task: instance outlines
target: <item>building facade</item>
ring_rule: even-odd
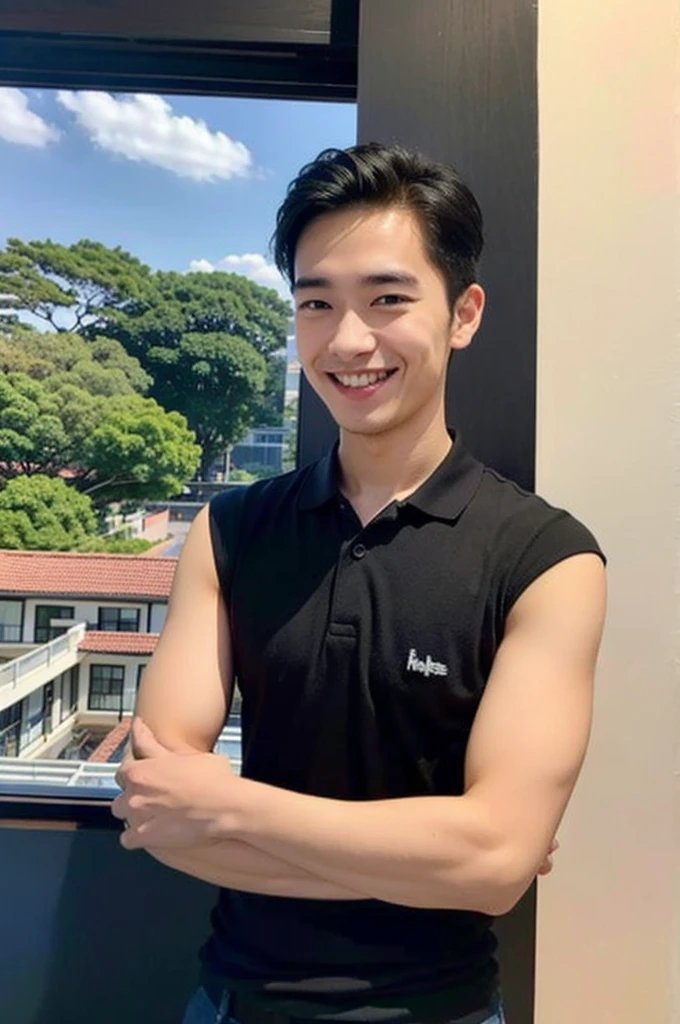
[[[0,551],[0,757],[86,759],[117,722],[132,712],[143,668],[149,661],[164,621],[177,558],[60,552]]]

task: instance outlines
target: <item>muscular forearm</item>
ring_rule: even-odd
[[[241,840],[273,856],[286,859],[307,870],[320,873],[338,885],[355,889],[366,897],[416,907],[450,908],[499,913],[508,897],[503,849],[476,802],[465,797],[433,797],[361,802],[322,799],[243,780],[245,800],[239,802],[240,810],[227,827]]]
[[[225,840],[217,843],[180,849],[165,849],[151,848],[147,851],[163,864],[216,886],[267,895],[325,900],[358,900],[367,898],[343,886],[326,880],[303,868],[296,867],[263,851],[236,840]]]

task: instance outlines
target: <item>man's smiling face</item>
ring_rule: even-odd
[[[427,253],[421,227],[415,214],[401,205],[378,209],[357,206],[317,217],[304,231],[296,249],[294,294],[298,351],[305,374],[342,430],[360,434],[380,434],[437,409],[443,402],[447,363],[451,349],[466,347],[476,328],[469,323],[470,313],[458,316],[473,288],[481,294],[479,286],[470,286],[451,311],[444,278]]]

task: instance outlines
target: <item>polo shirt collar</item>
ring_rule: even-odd
[[[446,457],[416,491],[399,504],[411,506],[434,518],[455,520],[469,503],[478,488],[483,472],[483,465],[469,453],[463,445],[460,430],[451,433],[453,445]],[[311,466],[302,486],[299,501],[299,508],[304,511],[319,508],[339,494],[339,467],[338,454],[339,442],[336,443],[329,454]]]

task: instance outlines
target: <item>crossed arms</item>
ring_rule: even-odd
[[[144,848],[164,864],[217,885],[271,895],[340,900],[377,899],[402,905],[476,910],[496,915],[512,908],[541,870],[579,773],[586,750],[591,721],[593,680],[605,614],[605,571],[595,554],[574,555],[543,574],[524,592],[511,611],[468,744],[464,795],[457,797],[424,797],[360,802],[325,799],[292,792],[234,776],[226,759],[210,753],[223,723],[232,683],[229,628],[215,573],[209,534],[208,513],[204,508],[193,525],[178,564],[166,624],[141,685],[133,734],[133,752],[118,772],[123,792],[112,805],[114,814],[130,823],[120,840],[127,849]]]

